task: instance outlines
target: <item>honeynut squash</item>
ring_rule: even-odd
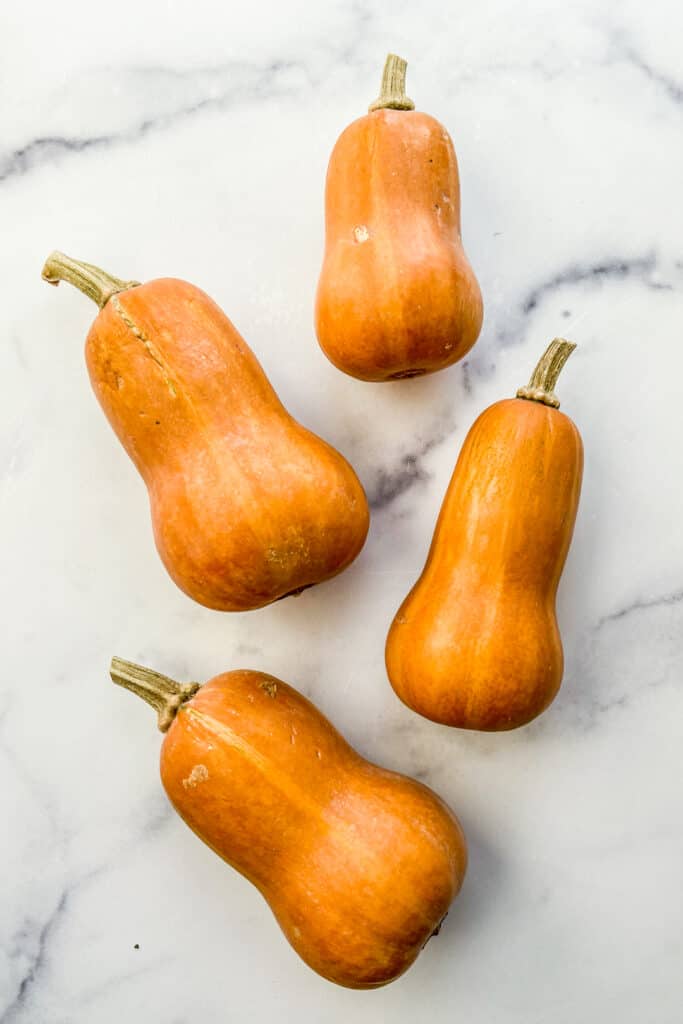
[[[563,651],[555,611],[556,592],[572,537],[580,493],[583,464],[583,443],[574,422],[561,412],[553,389],[560,371],[575,345],[555,338],[540,361],[527,387],[519,388],[516,398],[497,402],[482,413],[466,437],[444,500],[425,567],[393,620],[386,643],[386,662],[389,678],[398,696],[412,709],[437,722],[468,729],[507,730],[526,724],[548,707],[559,689],[563,672]]]
[[[390,53],[385,64],[380,97],[371,105],[369,113],[349,125],[336,143],[329,162],[325,199],[326,236],[324,259],[317,292],[315,317],[318,340],[325,354],[341,370],[363,380],[383,382],[438,371],[460,360],[476,342],[484,315],[480,289],[463,248],[460,231],[460,184],[456,155],[448,131],[433,117],[417,111],[405,92],[406,61]]]
[[[416,781],[378,767],[361,758],[308,700],[281,680],[257,671],[239,670],[218,675],[204,685],[181,684],[148,669],[114,657],[111,667],[112,680],[142,697],[157,710],[164,737],[161,752],[161,779],[170,801],[189,827],[219,855],[254,884],[269,904],[288,941],[311,968],[329,980],[353,989],[382,986],[403,974],[439,927],[462,883],[466,867],[466,842],[455,815],[431,790]]]
[[[205,293],[188,282],[161,278],[145,284],[120,280],[98,268],[54,252],[44,266],[43,277],[52,284],[67,280],[96,302],[100,309],[86,340],[86,359],[93,389],[111,425],[148,487],[155,541],[165,567],[180,589],[202,605],[223,611],[243,611],[259,607],[332,577],[349,565],[363,547],[370,521],[365,493],[351,466],[335,449],[299,424],[284,408],[256,358],[225,314]]]

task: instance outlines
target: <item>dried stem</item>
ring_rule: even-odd
[[[370,112],[381,109],[408,110],[414,110],[414,102],[406,96],[405,85],[407,62],[403,59],[393,54],[389,54],[386,59],[382,78],[380,95],[369,107]]]
[[[124,281],[113,276],[93,265],[73,259],[58,251],[54,251],[48,258],[42,270],[42,278],[51,284],[58,285],[60,281],[67,281],[93,300],[101,309],[113,295],[139,285],[138,281]]]
[[[161,732],[166,732],[172,723],[179,708],[199,690],[199,683],[179,683],[168,677],[155,671],[113,656],[110,668],[110,675],[114,682],[136,694],[153,707],[158,713],[158,725]]]
[[[528,385],[518,389],[516,397],[542,403],[558,409],[561,403],[554,393],[554,388],[561,372],[567,360],[575,348],[575,344],[561,338],[555,338],[550,344],[536,366],[532,374]]]

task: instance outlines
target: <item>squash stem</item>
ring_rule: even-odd
[[[138,286],[141,282],[133,281],[124,281],[113,276],[93,265],[73,259],[58,251],[54,251],[48,258],[42,270],[43,279],[56,286],[61,281],[66,281],[74,286],[94,301],[101,310],[112,296],[127,289]]]
[[[380,95],[369,107],[370,112],[381,109],[414,110],[414,102],[406,96],[405,89],[407,62],[394,54],[389,54],[386,59],[382,77]]]
[[[560,402],[554,392],[554,388],[561,372],[567,360],[577,346],[573,343],[561,338],[555,338],[550,344],[536,366],[532,374],[528,385],[518,389],[515,397],[539,402],[554,408],[559,408]]]
[[[158,728],[165,733],[172,723],[179,708],[199,690],[199,683],[187,683],[183,684],[155,671],[117,657],[113,657],[110,668],[110,675],[114,682],[139,696],[158,712]]]

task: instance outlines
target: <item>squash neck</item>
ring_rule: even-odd
[[[74,259],[58,251],[54,251],[48,258],[42,270],[43,279],[56,286],[61,281],[65,281],[77,288],[92,300],[102,309],[112,296],[131,288],[139,286],[140,282],[134,281],[125,281],[117,278],[96,266]]]
[[[553,408],[559,409],[561,403],[553,391],[561,372],[567,360],[576,347],[575,344],[561,338],[555,338],[549,345],[536,366],[527,385],[518,389],[515,397],[541,403]]]
[[[408,110],[414,110],[414,102],[406,96],[405,87],[407,62],[403,59],[394,54],[389,54],[386,59],[382,77],[380,95],[369,107],[369,112],[381,109]]]
[[[139,696],[158,712],[158,727],[163,733],[168,730],[182,704],[191,699],[201,686],[197,683],[180,683],[160,673],[117,657],[113,657],[110,668],[110,675],[114,682]]]

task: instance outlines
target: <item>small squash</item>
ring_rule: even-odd
[[[583,462],[582,442],[575,424],[558,409],[559,403],[552,389],[574,345],[556,338],[539,362],[528,386],[519,390],[515,399],[501,401],[486,409],[473,425],[465,441],[443,503],[425,568],[392,622],[386,645],[386,666],[394,690],[408,706],[428,718],[447,725],[480,730],[506,730],[528,723],[550,705],[562,681],[563,652],[555,614],[555,595],[572,536],[579,499]]]
[[[405,95],[406,62],[390,53],[384,71],[381,94],[368,113],[348,126],[337,142],[330,158],[326,186],[326,238],[324,260],[317,292],[315,319],[318,339],[325,354],[341,370],[363,380],[382,381],[415,376],[440,370],[460,360],[474,344],[481,329],[483,310],[480,290],[463,248],[460,235],[460,190],[457,160],[450,136],[437,120],[413,109],[414,105]]]
[[[174,809],[204,842],[256,886],[268,903],[289,942],[308,965],[328,980],[353,988],[373,988],[392,981],[412,964],[428,939],[436,933],[460,887],[466,868],[466,843],[456,818],[442,801],[423,784],[371,764],[358,755],[310,702],[287,684],[261,672],[242,670],[218,675],[203,686],[178,683],[148,669],[114,657],[111,668],[112,680],[141,696],[159,712],[159,728],[166,732],[161,751],[161,780]]]
[[[362,549],[370,521],[365,493],[350,464],[332,447],[300,425],[285,410],[251,350],[219,307],[201,290],[181,280],[161,279],[144,284],[119,280],[92,266],[53,252],[44,267],[43,277],[51,283],[67,280],[93,299],[101,309],[86,339],[86,358],[93,389],[110,423],[148,486],[156,545],[169,574],[184,592],[206,607],[233,612],[257,608],[338,574]]]

